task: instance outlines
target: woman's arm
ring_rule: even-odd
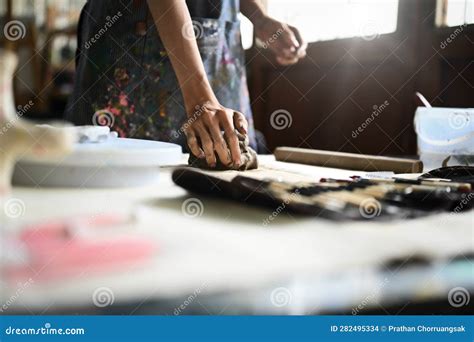
[[[241,13],[247,17],[254,25],[258,24],[266,15],[266,11],[264,8],[263,4],[258,0],[241,0],[240,3],[240,9]]]
[[[216,163],[215,151],[224,165],[241,165],[241,155],[238,142],[238,138],[234,131],[234,127],[245,135],[247,131],[247,122],[243,114],[224,107],[220,105],[209,83],[193,32],[192,21],[185,0],[148,0],[148,5],[163,43],[170,59],[177,77],[184,99],[187,114],[190,118],[189,123],[185,128],[188,144],[193,154],[198,157],[205,158],[209,166],[214,167]],[[226,139],[222,138],[221,130],[223,130]]]

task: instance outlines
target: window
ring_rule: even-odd
[[[466,24],[474,24],[474,0],[438,0],[437,7],[437,25],[440,26],[449,26],[447,27],[460,26]]]
[[[305,38],[308,42],[331,40],[340,38],[363,37],[370,39],[374,39],[381,34],[395,32],[397,27],[398,7],[399,0],[281,0],[267,0],[268,13],[278,19],[289,23],[298,27]]]

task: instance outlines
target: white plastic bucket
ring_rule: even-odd
[[[457,164],[472,164],[474,156],[474,109],[432,107],[434,108],[422,107],[418,107],[415,114],[414,124],[417,137],[418,153],[425,166],[425,170],[442,166],[444,160],[450,157],[450,165]]]

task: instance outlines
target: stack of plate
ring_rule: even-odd
[[[13,183],[17,185],[52,187],[73,187],[92,188],[103,187],[107,188],[116,187],[131,187],[151,185],[158,183],[160,166],[178,165],[182,160],[182,150],[180,146],[175,144],[155,141],[132,139],[118,138],[112,133],[95,131],[88,127],[74,133],[79,135],[73,152],[63,159],[54,161],[37,159],[24,159],[17,162],[13,177]],[[87,131],[87,134],[78,134]]]

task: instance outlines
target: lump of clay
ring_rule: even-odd
[[[191,153],[188,162],[190,166],[192,166],[204,169],[219,170],[234,170],[243,171],[252,169],[256,169],[258,166],[257,154],[249,145],[249,140],[247,136],[241,134],[237,131],[235,131],[238,137],[239,141],[239,145],[241,153],[241,159],[242,163],[240,166],[236,165],[232,165],[228,166],[221,163],[216,153],[216,158],[217,162],[216,167],[212,168],[209,167],[205,159],[200,159],[196,157]]]

